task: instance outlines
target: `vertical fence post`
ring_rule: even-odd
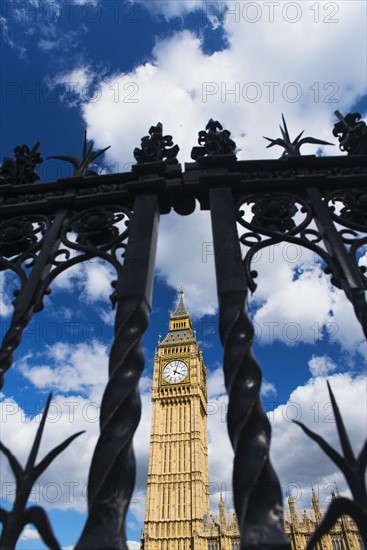
[[[269,459],[269,449],[271,433],[270,423],[260,401],[261,371],[252,352],[254,329],[246,311],[246,303],[248,291],[245,278],[245,272],[241,257],[232,192],[229,187],[217,187],[209,190],[219,308],[219,328],[221,341],[224,348],[223,366],[226,388],[229,395],[229,401],[227,422],[230,439],[235,453],[233,475],[234,500],[241,536],[241,549],[250,548],[291,549],[283,527],[282,493],[280,485]]]
[[[129,228],[129,238],[120,279],[117,284],[115,299],[117,306],[115,325],[115,338],[111,348],[109,364],[109,380],[102,400],[100,422],[100,435],[94,454],[89,475],[88,490],[88,500],[89,516],[81,537],[75,548],[79,550],[104,549],[127,549],[125,530],[125,519],[135,482],[135,459],[132,446],[132,439],[138,425],[141,413],[141,402],[138,386],[139,380],[144,368],[144,357],[142,347],[142,338],[148,325],[152,299],[152,291],[159,218],[159,212],[157,196],[153,194],[136,195],[132,218]]]

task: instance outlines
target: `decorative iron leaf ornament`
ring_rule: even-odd
[[[135,148],[133,152],[135,158],[138,164],[140,164],[165,161],[168,164],[178,164],[177,156],[179,149],[179,145],[173,145],[172,136],[170,135],[163,135],[163,125],[159,121],[156,126],[151,126],[149,130],[149,136],[144,136],[141,140],[141,149]]]
[[[300,147],[306,143],[311,144],[330,145],[334,144],[315,138],[311,137],[307,137],[300,139],[304,132],[304,130],[297,136],[293,142],[291,141],[287,127],[285,119],[282,113],[282,117],[284,128],[280,127],[282,138],[274,139],[262,136],[271,143],[266,147],[269,148],[275,145],[278,145],[284,148],[284,151],[280,158],[284,158],[291,157],[301,156]]]
[[[278,231],[284,233],[290,231],[297,226],[293,218],[298,211],[294,198],[285,194],[281,195],[277,194],[263,194],[263,198],[259,200],[253,205],[251,210],[254,215],[252,219],[252,224],[274,231]]]
[[[227,130],[223,130],[223,127],[220,122],[213,119],[210,119],[207,124],[205,130],[199,132],[198,137],[198,142],[201,147],[193,147],[191,154],[191,158],[196,161],[199,158],[208,155],[208,156],[221,155],[230,155],[235,157],[236,144],[230,137],[231,133]]]
[[[0,507],[0,522],[3,524],[3,528],[0,539],[0,547],[9,550],[13,550],[20,535],[24,527],[30,523],[34,524],[43,541],[47,545],[53,550],[60,550],[60,546],[54,535],[45,511],[41,507],[37,506],[26,508],[27,502],[33,486],[35,482],[57,456],[77,437],[84,432],[79,432],[66,439],[66,440],[51,451],[36,465],[35,464],[52,396],[51,392],[48,397],[39,427],[36,434],[25,468],[23,469],[16,458],[6,446],[0,442],[0,449],[8,459],[10,465],[16,481],[16,494],[13,509],[9,512]]]
[[[341,516],[348,515],[355,521],[360,532],[365,548],[367,548],[367,495],[365,481],[365,474],[367,462],[367,439],[357,459],[355,458],[346,429],[343,422],[339,409],[329,383],[327,382],[328,389],[342,450],[344,457],[340,454],[327,443],[322,437],[308,429],[303,423],[295,420],[293,422],[300,426],[307,435],[316,442],[327,455],[339,468],[343,472],[353,496],[354,501],[344,497],[338,497],[333,499],[322,521],[308,543],[307,549],[313,548],[323,535],[327,533]]]
[[[37,142],[32,149],[25,145],[15,147],[14,150],[15,158],[13,159],[6,157],[4,158],[2,166],[0,168],[0,184],[23,185],[34,183],[34,182],[39,180],[40,178],[36,171],[36,165],[44,162],[38,149],[41,142]]]
[[[82,158],[71,155],[61,156],[51,156],[47,158],[52,159],[63,160],[72,164],[74,168],[73,177],[86,177],[99,175],[97,171],[89,170],[89,166],[98,167],[94,162],[97,158],[106,152],[111,146],[109,146],[103,149],[95,151],[93,149],[94,145],[94,141],[90,142],[89,149],[87,146],[87,132],[85,129],[84,138]]]
[[[367,154],[367,127],[365,122],[360,120],[361,116],[359,113],[348,113],[344,118],[339,111],[335,111],[334,113],[340,122],[334,123],[333,135],[339,139],[339,148],[343,151],[347,151],[348,155],[353,154]]]

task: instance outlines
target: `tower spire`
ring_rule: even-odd
[[[295,508],[295,505],[294,500],[291,494],[292,493],[289,493],[288,500],[289,510],[290,508],[291,521],[294,526],[298,526],[298,520]]]
[[[315,514],[315,518],[318,524],[320,523],[322,518],[318,499],[316,495],[313,486],[312,488],[312,506]]]
[[[222,530],[225,526],[225,516],[224,505],[224,501],[222,497],[222,493],[220,493],[219,510],[220,518],[220,526]]]
[[[183,298],[184,294],[184,289],[183,284],[181,284],[179,290],[179,298],[178,303],[175,310],[173,314],[171,314],[171,318],[185,317],[189,317],[189,314],[185,306]]]

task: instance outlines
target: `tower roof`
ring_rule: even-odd
[[[190,317],[183,300],[183,285],[181,284],[179,291],[179,299],[175,311],[170,314],[169,330],[167,335],[163,340],[159,342],[158,346],[178,344],[186,342],[196,342],[195,330],[193,329]]]
[[[171,318],[176,318],[186,317],[190,316],[186,308],[183,299],[183,297],[184,291],[182,283],[179,290],[180,297],[179,295],[179,299],[175,312],[171,314]]]

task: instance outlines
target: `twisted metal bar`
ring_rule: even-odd
[[[95,450],[91,466],[88,485],[88,499],[89,517],[82,536],[76,548],[81,549],[101,548],[106,549],[127,549],[126,542],[123,533],[123,528],[129,502],[134,488],[135,472],[135,460],[132,445],[132,438],[140,420],[141,404],[138,388],[139,379],[144,367],[141,339],[148,325],[149,319],[149,308],[146,303],[133,300],[124,300],[119,303],[116,316],[116,333],[110,356],[109,371],[110,378],[102,400],[100,424],[101,434]]]
[[[250,548],[289,549],[290,547],[283,529],[282,495],[280,484],[269,460],[269,451],[271,432],[270,423],[260,401],[260,390],[262,377],[261,370],[252,352],[252,344],[254,329],[246,311],[247,290],[244,267],[241,258],[232,193],[228,188],[210,189],[210,200],[220,318],[219,325],[221,341],[224,348],[224,357],[223,364],[226,388],[229,395],[229,402],[227,422],[229,435],[235,454],[233,476],[234,501],[241,535],[241,550]]]
[[[89,516],[82,534],[76,546],[76,550],[108,549],[120,549],[127,550],[125,531],[125,519],[135,480],[135,460],[132,445],[132,439],[139,422],[141,413],[141,403],[138,388],[139,379],[144,368],[144,358],[141,341],[149,322],[159,215],[156,196],[141,195],[136,198],[124,263],[118,283],[115,299],[118,305],[115,323],[115,337],[111,350],[109,365],[109,381],[102,400],[100,424],[101,432],[94,454],[89,475],[88,492]]]

